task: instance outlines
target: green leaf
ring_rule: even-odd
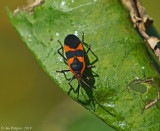
[[[145,104],[149,102],[157,97],[157,91],[155,87],[160,87],[160,78],[153,65],[147,53],[146,46],[130,22],[128,14],[118,0],[64,0],[63,1],[57,0],[46,0],[44,4],[35,8],[35,12],[31,15],[24,11],[19,11],[14,18],[12,12],[8,11],[8,14],[11,22],[26,44],[28,48],[32,51],[44,70],[47,72],[50,77],[54,79],[62,90],[66,93],[69,91],[68,79],[74,75],[70,72],[66,73],[56,73],[56,70],[61,70],[70,68],[65,63],[62,58],[56,51],[61,47],[57,41],[58,39],[63,43],[64,39],[67,35],[76,33],[81,40],[82,32],[85,32],[85,42],[91,46],[92,52],[88,52],[88,58],[85,59],[87,65],[94,64],[96,67],[92,69],[86,69],[84,73],[92,78],[89,80],[84,79],[89,85],[95,89],[97,93],[101,94],[101,97],[84,85],[80,89],[79,99],[77,97],[77,92],[71,91],[69,95],[76,101],[92,113],[94,114],[112,127],[118,130],[160,130],[160,111],[154,104],[142,114]],[[78,88],[78,82],[76,79],[71,83],[75,90]],[[127,87],[130,91],[126,90]]]

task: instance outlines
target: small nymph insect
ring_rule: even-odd
[[[81,81],[82,82],[87,86],[93,91],[96,91],[86,83],[82,78],[83,77],[81,76],[89,78],[83,73],[86,67],[87,68],[91,68],[95,66],[90,65],[86,66],[85,61],[84,59],[90,50],[90,46],[84,42],[84,34],[83,32],[82,38],[82,42],[80,41],[78,37],[72,34],[67,35],[64,41],[64,48],[65,54],[67,58],[61,53],[60,52],[61,49],[63,49],[63,47],[60,41],[58,39],[58,41],[61,46],[57,51],[63,58],[64,60],[68,62],[69,68],[69,70],[65,70],[57,71],[56,72],[64,73],[65,72],[71,71],[74,75],[69,81],[68,83],[70,86],[70,90],[69,88],[68,94],[69,94],[72,88],[72,85],[70,84],[73,79],[77,78],[78,81],[81,85]],[[86,52],[85,52],[83,48],[83,44],[88,48]],[[78,96],[79,94],[79,89],[78,91]]]

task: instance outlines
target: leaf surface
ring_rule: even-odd
[[[160,110],[155,105],[155,104],[148,109],[142,114],[145,104],[149,102],[157,97],[157,91],[155,87],[160,87],[160,78],[153,65],[147,53],[146,46],[136,31],[134,30],[127,13],[118,0],[62,0],[64,1],[56,0],[46,0],[44,4],[35,8],[35,12],[31,15],[24,11],[19,11],[14,18],[13,13],[9,11],[8,12],[9,17],[12,24],[20,35],[28,47],[33,53],[43,68],[51,78],[53,78],[62,90],[67,93],[69,89],[68,80],[74,75],[70,72],[66,73],[56,73],[56,70],[70,69],[68,66],[57,52],[60,46],[57,40],[59,40],[63,43],[65,37],[69,34],[77,34],[80,40],[84,31],[85,35],[84,41],[91,46],[92,51],[88,53],[88,57],[85,59],[86,65],[94,64],[97,67],[90,69],[86,69],[84,73],[92,79],[88,80],[84,78],[85,82],[95,89],[97,93],[101,94],[101,96],[98,95],[83,84],[79,94],[79,99],[77,96],[78,81],[76,79],[71,83],[74,88],[70,93],[70,97],[79,103],[89,111],[97,116],[112,127],[118,130],[155,130],[160,129]],[[126,90],[127,87],[130,90]],[[87,48],[84,46],[86,51]]]

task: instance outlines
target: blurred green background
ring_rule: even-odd
[[[32,131],[80,131],[84,130],[93,131],[111,131],[113,130],[100,120],[88,112],[84,109],[78,104],[72,100],[60,90],[54,82],[42,69],[32,54],[27,48],[16,32],[11,25],[6,14],[5,9],[7,7],[12,10],[16,9],[17,7],[21,7],[33,1],[31,0],[0,0],[0,131],[6,130],[2,128],[11,127],[32,127]],[[150,1],[142,0],[143,5],[146,7],[148,13],[154,20],[154,25],[156,29],[160,32],[160,25],[159,8],[160,0],[154,0]]]

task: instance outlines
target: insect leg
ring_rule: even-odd
[[[84,33],[82,33],[82,44],[84,44],[88,49],[84,55],[84,57],[87,55],[91,48],[88,44],[84,42]]]
[[[78,87],[77,92],[78,92],[77,99],[79,98],[79,88],[81,87]]]
[[[88,66],[85,67],[87,68],[92,68],[96,67],[92,65],[88,65]]]
[[[62,70],[60,71],[55,71],[58,72],[62,73],[67,72],[71,70]]]
[[[70,88],[68,92],[66,93],[69,94],[70,92],[73,88],[71,84],[70,84],[75,77],[74,75],[69,81],[68,83],[70,86]]]
[[[88,49],[84,55],[84,58],[86,56],[91,49],[91,48],[88,44],[84,43]]]
[[[63,49],[63,47],[60,41],[58,39],[58,41],[61,46],[57,51],[63,58],[63,59],[67,61],[67,59],[62,55],[64,54],[61,54],[59,50]]]

